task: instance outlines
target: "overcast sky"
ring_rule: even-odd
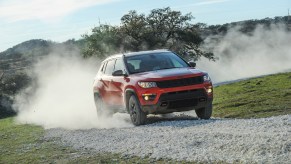
[[[120,23],[120,18],[130,10],[136,10],[140,13],[149,13],[151,9],[167,7],[171,7],[172,9],[181,11],[185,14],[191,12],[195,18],[194,22],[201,22],[209,25],[226,23],[250,19],[260,19],[268,17],[272,18],[276,16],[286,16],[289,7],[291,11],[291,0],[0,0],[0,52],[24,41],[32,39],[44,39],[61,42],[74,38],[77,39],[81,38],[81,35],[88,32],[100,22],[115,25]]]

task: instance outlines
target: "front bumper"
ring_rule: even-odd
[[[205,89],[200,88],[200,89],[185,90],[162,93],[157,101],[157,103],[149,105],[145,104],[146,105],[141,105],[142,110],[146,113],[149,114],[161,114],[175,112],[187,111],[195,109],[203,108],[203,107],[207,106],[208,103],[212,103],[213,97],[206,94]]]

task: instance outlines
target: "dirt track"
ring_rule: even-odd
[[[259,119],[222,119],[200,120],[194,117],[181,117],[176,116],[170,118],[150,117],[148,125],[137,127],[103,129],[77,130],[73,131],[61,129],[51,129],[47,131],[46,137],[51,138],[60,137],[63,144],[72,146],[78,149],[88,149],[92,151],[120,153],[128,155],[147,156],[154,158],[167,158],[179,160],[206,162],[215,162],[222,161],[231,163],[236,162],[251,163],[249,162],[268,163],[291,163],[291,115]]]

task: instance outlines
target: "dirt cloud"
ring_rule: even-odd
[[[46,57],[37,62],[33,68],[32,75],[36,80],[31,86],[19,94],[17,95],[14,107],[18,112],[16,119],[16,122],[40,125],[46,128],[86,129],[93,128],[114,128],[132,126],[129,122],[127,114],[115,114],[113,117],[102,120],[97,118],[97,114],[94,103],[93,97],[92,86],[94,77],[98,69],[98,63],[96,59],[92,60],[85,60],[80,57],[80,55],[60,55],[62,52],[57,52]]]
[[[197,62],[198,67],[208,72],[211,76],[214,82],[221,82],[231,80],[276,73],[280,72],[291,71],[291,51],[290,47],[291,37],[291,32],[286,30],[285,25],[272,25],[268,28],[263,26],[259,26],[252,32],[248,34],[244,34],[239,31],[240,26],[230,29],[224,37],[212,36],[206,39],[205,46],[214,48],[214,54],[219,59],[215,62],[209,61],[205,58]]]

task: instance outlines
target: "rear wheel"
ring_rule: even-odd
[[[94,95],[96,110],[97,110],[97,114],[98,118],[104,117],[108,117],[110,114],[110,113],[104,104],[104,103],[101,97],[97,95]]]
[[[128,109],[131,119],[132,123],[137,126],[145,124],[146,120],[146,114],[142,111],[138,100],[135,95],[131,95],[128,101]]]
[[[195,110],[197,116],[201,119],[209,119],[211,117],[212,113],[212,102],[209,103],[208,102],[205,108],[200,108]]]

